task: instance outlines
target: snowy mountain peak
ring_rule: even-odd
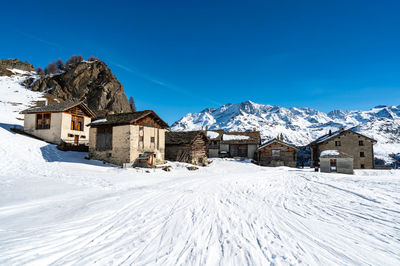
[[[259,104],[251,101],[234,104],[229,103],[217,108],[207,108],[198,113],[189,113],[172,125],[171,129],[176,131],[191,130],[200,130],[207,126],[211,129],[224,129],[228,131],[249,131],[255,128],[259,130],[264,141],[275,137],[281,133],[284,135],[285,140],[299,146],[306,145],[322,135],[326,134],[330,130],[334,131],[341,127],[355,127],[355,130],[378,140],[376,147],[376,153],[387,160],[390,153],[400,153],[400,108],[395,106],[389,107],[385,105],[379,105],[367,111],[352,111],[334,110],[326,114],[326,113],[313,109],[304,107],[296,107],[288,108],[277,106]],[[388,145],[392,145],[390,149],[386,149]]]

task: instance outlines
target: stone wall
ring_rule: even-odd
[[[24,131],[39,138],[51,143],[57,144],[60,143],[61,137],[61,133],[62,117],[63,113],[51,113],[50,125],[50,129],[36,129],[36,114],[24,114]]]
[[[325,150],[337,150],[353,157],[353,169],[361,169],[363,164],[365,169],[374,169],[374,161],[373,144],[372,140],[362,136],[350,131],[348,131],[339,136],[333,138],[324,143],[322,143],[314,147],[313,150],[312,158],[314,158],[314,161],[318,160],[321,152]],[[340,141],[341,146],[335,146],[335,141]],[[360,146],[358,142],[362,140],[365,146]],[[361,157],[359,153],[364,152],[365,157]]]

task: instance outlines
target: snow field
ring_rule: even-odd
[[[338,264],[400,265],[400,171],[359,170],[353,175],[315,173],[312,169],[272,168],[262,167],[243,161],[215,159],[209,167],[203,167],[196,171],[188,171],[182,163],[170,163],[173,171],[124,169],[96,161],[84,160],[85,153],[61,152],[53,145],[10,132],[9,127],[22,122],[15,119],[17,112],[42,95],[28,91],[20,93],[18,85],[3,86],[9,79],[0,79],[2,106],[0,112],[0,245],[0,265],[83,265],[87,264],[114,265],[285,265],[297,264],[328,265]],[[8,102],[21,102],[17,106]]]

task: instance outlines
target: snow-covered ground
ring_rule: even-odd
[[[400,170],[378,171],[372,170],[356,171],[355,175],[328,174],[316,173],[309,169],[276,168],[260,167],[249,162],[217,159],[208,166],[195,171],[188,171],[183,164],[171,163],[172,171],[133,169],[123,169],[96,161],[84,160],[84,153],[58,151],[53,145],[8,131],[10,121],[17,123],[13,109],[6,106],[0,118],[0,265],[20,265],[24,264],[43,265],[83,265],[88,264],[113,265],[267,265],[312,264],[316,265],[341,264],[400,265]],[[7,90],[0,87],[0,95]]]

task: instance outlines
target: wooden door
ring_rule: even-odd
[[[80,136],[76,135],[74,137],[74,145],[78,145],[79,143],[79,137]]]
[[[337,172],[337,163],[336,159],[330,159],[330,171],[333,172]]]

